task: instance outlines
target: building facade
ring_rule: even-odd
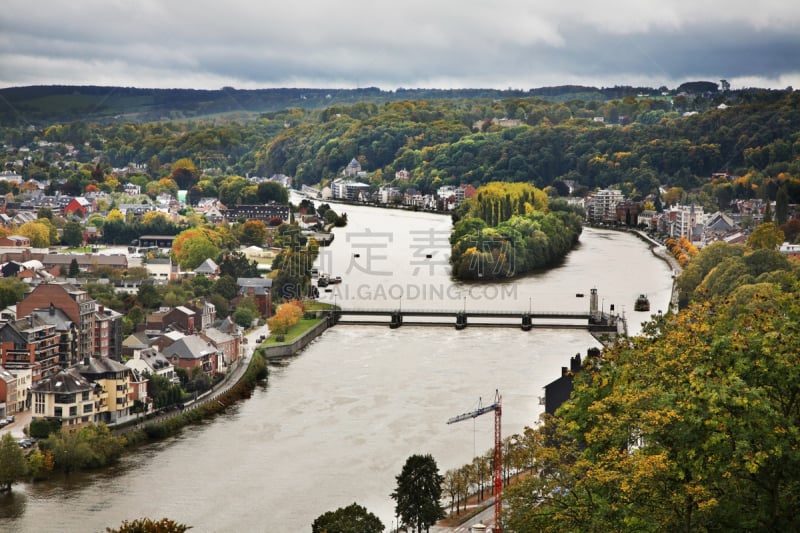
[[[0,327],[0,357],[5,368],[12,372],[30,370],[33,384],[54,375],[59,371],[59,356],[58,347],[59,337],[54,326],[35,316],[30,315],[24,318],[9,322]]]
[[[68,284],[46,283],[39,285],[22,300],[17,305],[17,316],[26,316],[35,310],[48,308],[52,305],[57,309],[61,309],[77,325],[78,333],[78,360],[92,354],[94,347],[95,320],[96,316],[96,303],[87,292]]]

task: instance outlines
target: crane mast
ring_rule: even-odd
[[[494,433],[495,439],[493,476],[494,500],[494,514],[495,526],[493,530],[496,533],[502,533],[501,521],[502,505],[501,499],[502,491],[502,452],[501,419],[502,410],[501,403],[501,397],[498,391],[496,391],[494,404],[486,406],[480,406],[480,398],[478,408],[474,410],[448,419],[447,425],[469,419],[473,419],[489,412],[494,411],[495,415]]]

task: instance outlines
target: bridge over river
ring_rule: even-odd
[[[597,290],[592,289],[588,312],[535,311],[460,310],[402,309],[373,309],[343,308],[337,307],[327,312],[330,325],[340,323],[366,325],[387,325],[391,328],[397,328],[403,325],[424,326],[453,326],[457,329],[463,329],[467,327],[518,327],[527,332],[535,327],[550,328],[578,328],[600,333],[627,333],[626,321],[624,317],[617,314],[602,312],[597,307]]]

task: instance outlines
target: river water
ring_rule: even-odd
[[[508,328],[401,327],[339,325],[324,334],[298,355],[272,367],[268,384],[221,416],[182,431],[180,435],[128,454],[114,468],[40,483],[15,485],[11,495],[0,496],[0,531],[71,532],[99,531],[137,517],[170,518],[191,525],[199,532],[275,531],[306,532],[321,513],[357,502],[379,516],[387,527],[393,526],[395,477],[409,455],[431,453],[442,471],[462,465],[493,446],[493,415],[447,426],[446,419],[492,402],[497,389],[503,396],[503,436],[519,432],[536,421],[543,408],[538,404],[544,385],[557,378],[571,356],[599,344],[585,330],[536,328],[529,332]],[[633,335],[649,314],[632,311],[637,294],[647,293],[654,313],[668,308],[672,280],[670,268],[633,235],[586,228],[578,245],[557,268],[501,284],[467,285],[451,281],[445,264],[450,220],[438,215],[335,205],[348,214],[349,226],[337,230],[334,245],[321,254],[317,267],[344,280],[320,296],[345,308],[466,309],[587,311],[590,288],[597,288],[604,310],[624,312]]]

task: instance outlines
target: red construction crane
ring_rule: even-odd
[[[502,505],[501,501],[502,485],[502,448],[501,425],[501,416],[502,412],[501,403],[501,397],[496,390],[495,401],[493,404],[486,406],[481,406],[479,401],[479,407],[473,411],[462,414],[449,419],[446,424],[451,424],[476,417],[492,411],[495,411],[495,440],[493,477],[494,491],[494,512],[495,526],[493,530],[494,533],[502,533],[501,520]]]

